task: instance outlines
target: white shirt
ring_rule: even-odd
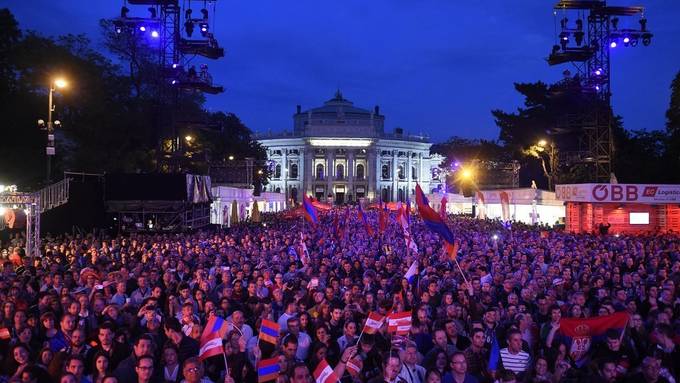
[[[419,365],[408,366],[404,363],[400,372],[397,378],[401,378],[408,383],[423,383],[425,380],[426,371],[425,368]]]

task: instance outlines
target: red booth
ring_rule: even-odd
[[[680,232],[680,185],[642,184],[570,184],[556,186],[556,198],[566,202],[566,231],[579,233],[586,232],[596,232],[601,223],[611,224],[609,232],[613,234],[620,233],[665,232]]]

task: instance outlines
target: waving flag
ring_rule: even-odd
[[[593,341],[602,341],[605,339],[606,331],[610,329],[617,329],[622,333],[628,324],[629,314],[625,312],[619,312],[611,315],[601,316],[584,319],[576,318],[562,318],[560,321],[559,333],[568,339],[569,354],[579,367],[584,365],[587,360],[585,357],[590,349]]]
[[[280,371],[280,367],[278,357],[273,357],[275,358],[265,359],[257,362],[258,382],[259,383],[275,380],[278,378]]]
[[[300,248],[301,252],[300,259],[303,265],[307,265],[309,263],[310,259],[309,251],[308,250],[302,233],[300,233]]]
[[[303,209],[304,209],[303,213],[306,220],[314,225],[318,224],[318,217],[316,209],[307,195],[305,195],[307,194],[303,195]]]
[[[318,365],[314,371],[314,375],[316,383],[335,383],[339,380],[333,369],[330,366],[324,358]]]
[[[359,203],[358,206],[358,214],[364,225],[369,236],[373,236],[373,230],[369,224],[365,213],[363,210],[361,203]]]
[[[222,339],[229,331],[231,326],[227,321],[220,317],[215,315],[210,318],[207,323],[202,334],[201,339],[209,339],[213,338],[213,335],[216,334]]]
[[[418,254],[418,248],[410,233],[409,226],[407,219],[407,214],[404,210],[400,210],[398,214],[397,221],[401,224],[403,231],[405,243],[406,247]]]
[[[223,354],[224,352],[222,340],[228,332],[231,325],[221,317],[217,316],[212,316],[208,322],[202,334],[200,342],[199,357],[202,360],[217,355]]]
[[[266,319],[263,319],[260,329],[259,335],[259,339],[266,342],[276,345],[277,343],[280,331],[280,326],[276,322],[270,321]]]
[[[346,369],[350,375],[354,378],[359,378],[360,374],[361,371],[363,367],[363,363],[360,357],[358,356],[349,360],[346,365]]]
[[[381,328],[384,321],[385,317],[375,312],[370,312],[367,318],[362,331],[367,334],[374,334]]]
[[[379,231],[381,234],[385,231],[387,224],[387,209],[385,204],[384,207],[381,201],[381,206],[378,213],[378,225]]]
[[[455,243],[453,234],[439,214],[438,214],[429,206],[429,202],[418,183],[416,186],[416,203],[420,214],[426,226],[431,230],[437,233],[447,242],[452,245]]]
[[[440,215],[443,220],[446,221],[447,215],[447,198],[444,196],[441,201],[440,210]]]
[[[407,335],[411,329],[412,321],[412,311],[405,311],[407,312],[391,313],[388,317],[388,332],[393,333],[397,335]]]
[[[410,284],[414,281],[417,274],[418,267],[418,263],[416,259],[411,265],[407,271],[404,276],[405,280],[406,278]]]

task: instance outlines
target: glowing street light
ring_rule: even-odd
[[[461,177],[466,180],[468,180],[472,178],[474,174],[474,172],[469,168],[463,168],[461,171]]]
[[[52,113],[56,107],[53,103],[53,93],[58,89],[63,89],[67,87],[69,83],[63,78],[59,77],[52,79],[49,87],[48,110],[47,133],[47,141],[46,150],[47,160],[46,181],[48,185],[51,180],[51,164],[52,158],[55,154],[54,135],[54,128],[52,118]]]
[[[233,155],[229,155],[228,158],[228,160],[232,161],[233,159],[234,161],[234,156]]]
[[[187,143],[191,143],[193,140],[194,139],[193,136],[189,135],[186,135],[184,138]]]
[[[544,147],[548,144],[546,140],[544,139],[542,139],[538,141],[538,146],[543,147]]]

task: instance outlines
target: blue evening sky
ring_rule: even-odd
[[[438,142],[454,135],[472,138],[496,139],[499,132],[489,111],[496,108],[512,111],[523,102],[513,87],[513,82],[556,81],[567,66],[549,67],[545,60],[555,40],[552,1],[536,0],[494,0],[472,1],[438,0],[232,0],[217,1],[214,28],[216,37],[227,56],[216,62],[197,58],[196,63],[207,62],[215,81],[227,88],[224,94],[208,97],[207,106],[211,109],[236,113],[254,132],[290,130],[295,106],[300,103],[304,109],[318,106],[331,97],[338,87],[357,106],[371,108],[377,104],[386,116],[386,129],[391,130],[398,126],[411,133],[426,133]],[[650,47],[618,48],[612,52],[613,100],[615,112],[622,115],[626,129],[663,129],[669,100],[671,81],[680,68],[680,2],[673,0],[645,0],[641,2],[619,0],[609,5],[645,5],[649,28],[655,35]],[[99,45],[98,19],[118,16],[123,1],[103,0],[6,0],[0,2],[15,14],[22,29],[33,29],[47,35],[85,33]],[[130,6],[132,16],[147,16],[146,6]],[[198,14],[203,2],[193,1],[194,12]]]

